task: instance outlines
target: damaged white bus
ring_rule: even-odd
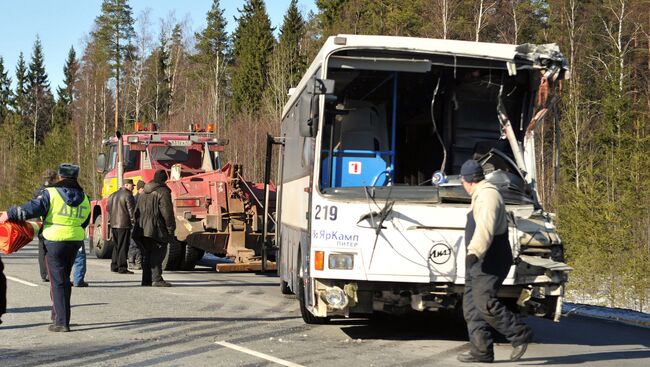
[[[549,216],[537,200],[534,132],[549,106],[558,81],[569,76],[566,61],[555,45],[515,45],[385,36],[340,35],[327,40],[283,109],[279,159],[276,240],[279,247],[278,266],[283,294],[296,293],[305,323],[325,323],[333,317],[363,316],[377,312],[400,313],[415,311],[434,311],[460,307],[464,281],[464,228],[471,201],[459,182],[460,167],[469,157],[479,160],[486,173],[486,179],[499,187],[510,215],[509,237],[513,250],[513,265],[498,296],[531,314],[558,320],[569,267],[563,263],[563,247]]]

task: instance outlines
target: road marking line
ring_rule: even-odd
[[[22,284],[34,287],[38,287],[38,285],[33,283],[16,278],[8,275],[7,274],[6,278]]]
[[[232,349],[251,355],[282,365],[289,367],[304,367],[298,364],[277,358],[269,355],[246,348],[229,343],[225,341],[218,341],[214,343],[231,349]]]

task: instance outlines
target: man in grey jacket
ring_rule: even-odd
[[[130,243],[131,233],[131,229],[135,222],[135,204],[132,191],[134,186],[132,179],[125,179],[123,187],[109,196],[107,206],[107,210],[110,215],[110,224],[114,242],[111,265],[111,271],[123,274],[133,274],[133,272],[128,270],[127,255]]]
[[[481,165],[476,160],[468,160],[461,166],[461,181],[466,192],[471,195],[471,210],[467,216],[467,223],[465,232],[466,256],[465,288],[463,298],[463,313],[467,324],[470,343],[470,351],[459,354],[457,359],[463,362],[493,362],[494,358],[492,328],[505,336],[512,344],[514,348],[509,359],[513,361],[520,359],[532,338],[532,330],[497,299],[497,291],[508,273],[513,261],[508,235],[507,215],[503,199],[497,187],[486,181]]]

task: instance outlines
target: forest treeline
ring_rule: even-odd
[[[61,162],[74,162],[82,165],[81,182],[91,196],[98,197],[100,177],[94,170],[94,158],[102,149],[102,139],[114,134],[114,117],[117,112],[120,130],[129,131],[135,121],[156,121],[162,130],[186,130],[189,123],[216,123],[218,135],[230,140],[226,159],[242,163],[249,180],[262,177],[265,132],[278,133],[281,112],[289,88],[295,85],[327,36],[340,33],[394,35],[508,43],[558,43],[569,62],[572,76],[561,84],[561,95],[537,132],[539,192],[546,209],[554,213],[565,247],[567,261],[575,268],[569,284],[569,299],[646,310],[650,296],[650,146],[648,142],[650,103],[650,1],[607,0],[316,0],[317,11],[303,14],[292,0],[278,30],[272,26],[263,0],[244,0],[235,19],[226,19],[219,0],[214,0],[206,18],[206,27],[195,34],[187,22],[170,17],[155,22],[147,11],[134,15],[128,0],[104,0],[80,51],[71,48],[64,67],[65,83],[54,91],[48,82],[41,42],[37,37],[29,56],[22,55],[13,69],[0,58],[0,162],[0,208],[27,199],[40,182],[40,172]],[[234,32],[226,32],[227,22],[234,22]],[[114,100],[119,84],[119,102]]]

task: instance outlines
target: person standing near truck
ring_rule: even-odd
[[[465,232],[466,256],[465,286],[463,300],[463,313],[467,324],[471,350],[457,355],[460,362],[493,362],[494,358],[492,328],[505,336],[512,344],[514,348],[509,359],[513,361],[519,360],[525,352],[528,344],[532,339],[532,330],[498,300],[497,291],[509,272],[513,259],[508,236],[507,214],[502,196],[496,187],[485,180],[483,168],[476,160],[468,160],[461,167],[461,181],[464,189],[471,197],[471,210],[467,216],[467,223]]]
[[[45,250],[44,239],[42,235],[42,227],[38,234],[38,259],[40,274],[40,276],[43,282],[48,282],[49,280],[47,273],[47,268],[45,262]],[[56,181],[57,177],[57,172],[51,169],[47,169],[42,173],[42,178],[44,182],[34,193],[32,198],[35,199],[42,195],[43,191],[48,187],[52,185]]]
[[[50,282],[50,292],[53,304],[52,311],[52,323],[47,330],[54,332],[69,332],[71,288],[70,274],[77,253],[85,238],[85,229],[89,222],[90,216],[90,200],[77,181],[80,166],[64,163],[59,166],[58,173],[60,180],[44,190],[42,195],[20,206],[13,206],[5,213],[0,216],[0,223],[10,220],[15,221],[23,221],[33,218],[44,217],[42,234],[45,240],[46,260]]]
[[[137,227],[133,232],[138,232],[137,239],[141,241],[143,249],[142,274],[142,286],[171,287],[171,284],[162,279],[162,263],[169,242],[176,241],[174,236],[176,227],[171,197],[171,190],[166,186],[167,175],[164,170],[157,170],[155,174],[153,180],[145,185],[143,194],[139,195],[137,207],[138,214]]]
[[[127,256],[131,238],[131,230],[135,222],[135,204],[132,192],[134,184],[132,179],[125,179],[123,185],[120,189],[109,196],[107,203],[107,210],[110,215],[110,225],[113,238],[115,244],[113,248],[111,264],[110,267],[112,272],[116,272],[122,274],[133,274],[133,272],[128,270]]]
[[[142,251],[140,245],[134,240],[132,235],[128,252],[128,267],[135,270],[142,270]],[[134,201],[137,208],[138,201],[139,197],[144,191],[145,181],[141,180],[136,183],[136,192],[134,196]],[[137,219],[137,209],[135,215]]]

